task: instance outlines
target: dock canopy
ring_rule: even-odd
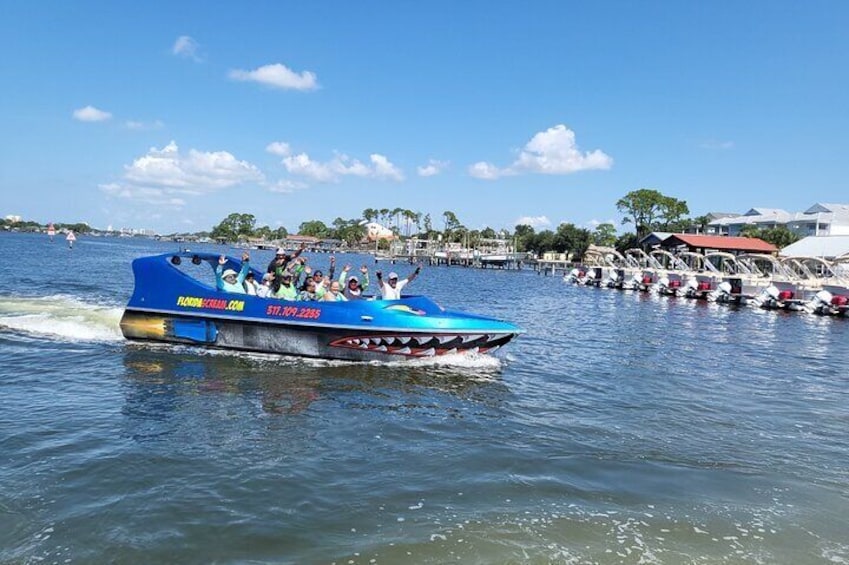
[[[777,247],[758,238],[688,234],[673,234],[662,241],[662,246],[668,249],[685,247],[689,250],[703,252],[707,250],[723,251],[736,254],[741,253],[761,253],[774,254],[778,251]]]
[[[781,249],[781,256],[791,256],[818,257],[830,260],[843,256],[849,255],[849,235],[834,235],[830,236],[812,236],[806,237],[788,246]]]

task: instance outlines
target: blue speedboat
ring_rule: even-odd
[[[447,310],[424,296],[405,296],[398,300],[359,300],[343,302],[315,301],[291,301],[216,290],[213,270],[218,263],[219,255],[185,251],[140,258],[133,261],[135,288],[119,325],[127,339],[192,344],[212,347],[335,359],[364,361],[427,357],[462,352],[491,353],[523,331],[513,324],[491,318]],[[241,261],[228,257],[224,268],[240,269]],[[253,270],[255,277],[260,280],[263,273]]]

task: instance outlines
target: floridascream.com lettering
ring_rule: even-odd
[[[241,300],[230,300],[211,298],[204,298],[188,296],[179,296],[177,299],[177,305],[182,307],[193,308],[197,308],[234,311],[244,311],[245,302]]]

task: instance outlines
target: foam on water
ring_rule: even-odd
[[[84,341],[111,342],[124,340],[119,325],[122,309],[83,302],[76,298],[64,295],[51,295],[40,297],[0,297],[0,331],[6,330],[66,341]]]

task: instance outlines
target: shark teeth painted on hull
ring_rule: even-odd
[[[418,357],[462,353],[483,353],[497,349],[512,338],[512,334],[495,335],[485,334],[450,334],[398,335],[369,335],[351,336],[334,340],[329,345],[336,347],[349,348],[378,353]]]

